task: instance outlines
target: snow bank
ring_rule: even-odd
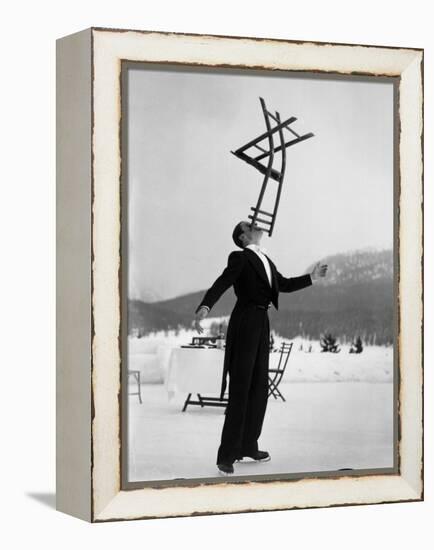
[[[285,339],[274,333],[274,347],[278,348],[282,341],[294,342],[283,382],[393,382],[393,348],[380,346],[365,346],[362,354],[349,354],[350,345],[342,345],[340,353],[322,353],[319,341],[306,340],[300,337]],[[142,381],[146,383],[164,383],[165,377],[172,348],[190,343],[197,333],[194,329],[182,330],[160,331],[141,338],[129,337],[128,342],[129,357],[134,358],[134,367],[141,371]],[[228,317],[206,319],[202,324],[206,331],[212,323],[226,321]]]

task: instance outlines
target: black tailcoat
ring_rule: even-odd
[[[207,292],[196,310],[205,305],[211,309],[225,291],[232,285],[238,299],[229,319],[221,392],[221,397],[225,394],[227,373],[230,375],[229,398],[218,461],[233,462],[240,453],[254,452],[257,448],[256,440],[261,430],[268,392],[268,370],[269,326],[266,306],[272,303],[277,310],[279,292],[293,292],[312,285],[310,274],[289,278],[283,277],[278,271],[272,261],[267,257],[271,268],[272,282],[271,288],[262,261],[253,250],[247,248],[242,250],[232,252],[229,256],[227,266]]]

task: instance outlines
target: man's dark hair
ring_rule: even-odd
[[[244,232],[244,230],[241,225],[244,222],[239,222],[235,227],[232,234],[232,238],[236,246],[237,246],[242,249],[244,248],[242,241],[241,242],[240,237]]]

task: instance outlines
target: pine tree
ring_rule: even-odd
[[[321,352],[325,352],[338,353],[340,352],[340,349],[338,345],[335,337],[333,337],[331,333],[327,333],[322,336],[321,337],[320,341],[321,349],[322,347]]]
[[[354,353],[359,354],[357,353],[362,353],[363,349],[363,345],[360,337],[359,335],[353,343],[352,344],[349,353]]]

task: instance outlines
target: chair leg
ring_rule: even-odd
[[[190,398],[192,394],[190,393],[187,398],[185,402],[183,407],[182,412],[186,412],[185,411],[190,401]]]
[[[276,388],[275,388],[271,389],[271,391],[270,396],[271,394],[274,398],[275,399],[277,400],[278,398],[276,391]]]
[[[138,391],[138,395],[140,404],[142,404],[141,391],[141,383],[140,372],[137,372],[137,377]]]
[[[276,388],[276,386],[274,382],[270,377],[269,380],[269,390],[268,397],[272,396],[271,395],[276,399],[277,399],[277,396],[275,392]]]
[[[275,390],[282,401],[284,402],[286,401],[284,397],[278,388],[275,388]]]
[[[283,395],[277,387],[276,383],[270,379],[269,380],[269,395],[267,396],[273,395],[273,396],[276,400],[279,398],[283,401],[285,402],[286,401]]]

